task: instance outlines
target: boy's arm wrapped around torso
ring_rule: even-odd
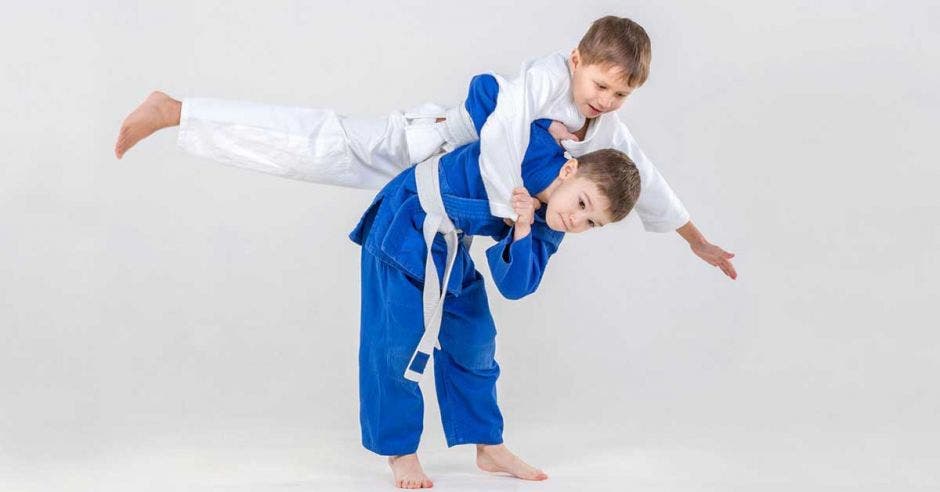
[[[566,67],[557,65],[549,56],[526,64],[518,77],[510,81],[498,76],[499,92],[495,108],[480,129],[481,154],[479,162],[480,172],[490,200],[491,213],[496,216],[516,220],[516,215],[510,204],[512,189],[522,185],[521,165],[530,139],[530,125],[536,120],[546,117],[558,102],[566,97],[569,90]]]

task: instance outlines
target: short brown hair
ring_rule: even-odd
[[[651,59],[651,43],[646,31],[638,24],[630,19],[613,16],[605,16],[594,21],[579,43],[578,48],[582,61],[587,65],[598,64],[618,67],[623,70],[622,79],[631,87],[639,87],[648,79]]]
[[[601,149],[578,157],[577,176],[586,178],[596,184],[599,190],[610,202],[609,213],[613,222],[619,221],[626,217],[632,209],[638,199],[641,188],[641,182],[638,169],[630,157],[623,152],[613,149]]]

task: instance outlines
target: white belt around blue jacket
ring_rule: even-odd
[[[419,201],[426,215],[423,225],[423,234],[427,249],[423,294],[423,307],[424,333],[405,370],[404,377],[409,380],[417,382],[423,377],[426,368],[435,347],[440,348],[438,340],[447,288],[457,251],[458,231],[446,213],[440,191],[439,172],[440,155],[436,155],[416,165],[415,176]],[[440,283],[432,252],[432,246],[437,233],[443,234],[447,248],[447,255],[443,274]]]
[[[421,116],[444,117],[445,121],[431,125],[419,125],[406,128],[406,135],[410,155],[421,160],[415,169],[416,185],[420,204],[426,215],[423,225],[423,234],[427,249],[423,295],[423,309],[424,333],[405,370],[404,378],[417,382],[424,376],[426,367],[435,347],[440,348],[438,340],[447,288],[457,251],[458,231],[446,213],[440,191],[439,170],[440,151],[450,151],[459,146],[477,140],[478,136],[469,114],[462,103],[438,115],[429,114],[433,108],[425,108]],[[436,266],[433,260],[432,251],[433,242],[438,233],[443,234],[448,250],[442,279],[439,283]],[[468,248],[472,237],[464,237],[464,243]],[[431,152],[439,152],[425,159]],[[414,117],[419,115],[411,114],[406,116]]]

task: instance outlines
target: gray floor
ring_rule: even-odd
[[[686,436],[688,443],[675,442],[675,433],[660,443],[618,445],[602,434],[571,426],[559,429],[530,430],[512,435],[516,452],[544,469],[551,478],[538,484],[481,472],[474,467],[472,446],[445,449],[436,430],[429,429],[420,455],[438,490],[463,491],[491,490],[496,491],[534,490],[545,491],[593,490],[693,491],[892,490],[938,490],[937,459],[928,459],[931,450],[907,448],[897,441],[880,440],[875,436],[728,434],[725,439],[703,438],[707,433]],[[216,491],[360,491],[393,490],[385,461],[360,448],[354,430],[307,431],[300,429],[232,428],[181,434],[168,433],[135,446],[122,445],[67,459],[35,460],[15,466],[3,476],[3,491],[127,491],[169,490]]]

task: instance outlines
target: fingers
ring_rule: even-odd
[[[511,199],[514,205],[517,203],[521,204],[525,204],[537,208],[535,204],[539,203],[538,200],[530,196],[525,188],[520,188],[513,189],[513,193]]]
[[[534,205],[531,198],[527,196],[514,196],[512,199],[512,203],[514,207],[517,206],[524,206],[533,207]]]
[[[538,200],[530,196],[525,188],[522,187],[514,188],[511,203],[514,210],[519,216],[520,221],[525,221],[524,223],[532,224],[534,221],[534,211],[538,206]]]
[[[717,265],[726,275],[732,279],[736,279],[737,275],[736,271],[733,265],[729,260],[736,256],[732,253],[728,252],[719,247],[715,246],[716,252],[717,252],[715,260]]]
[[[716,256],[725,259],[730,259],[734,257],[734,254],[727,251],[716,245],[710,245],[711,252]]]
[[[731,262],[726,259],[719,262],[719,267],[726,275],[732,279],[736,279],[737,275],[736,271]]]
[[[551,135],[555,141],[559,143],[563,140],[573,139],[578,140],[561,122],[557,121],[553,121],[550,125],[548,130]]]
[[[708,245],[708,247],[693,249],[698,256],[707,263],[720,269],[727,276],[732,279],[737,279],[737,273],[730,259],[735,257],[735,255],[726,251],[715,245]]]
[[[523,198],[528,199],[532,202],[533,207],[536,209],[541,206],[541,202],[537,198],[533,197],[529,194],[527,189],[523,187],[518,187],[513,190],[512,198],[514,199],[518,198],[523,199]]]

